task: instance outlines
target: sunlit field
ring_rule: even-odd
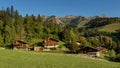
[[[107,61],[97,60],[88,58],[84,58],[79,56],[64,54],[55,53],[51,53],[35,52],[28,51],[12,50],[0,49],[0,68],[118,68],[120,67],[120,63],[111,62]]]

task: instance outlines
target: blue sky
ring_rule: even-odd
[[[88,17],[97,15],[99,16],[103,14],[105,14],[112,17],[120,17],[120,0],[0,0],[0,8],[1,10],[3,6],[5,8],[11,6],[11,5],[15,6],[13,7],[18,10],[20,14],[24,15],[23,16],[27,14],[32,15],[30,14],[38,15],[38,14],[50,16],[52,15],[61,16],[71,15],[80,16],[86,16]]]

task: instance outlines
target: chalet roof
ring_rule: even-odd
[[[49,46],[56,45],[57,45],[57,41],[58,43],[59,41],[52,38],[47,38],[49,39],[46,39],[43,41],[45,45]]]
[[[47,38],[50,40],[54,40],[52,41],[60,42],[57,40],[52,38]]]
[[[85,50],[89,52],[93,52],[100,51],[96,48],[95,48],[87,46],[88,47],[83,47],[79,50]]]
[[[14,41],[17,42],[25,44],[27,44],[29,43],[19,40]]]

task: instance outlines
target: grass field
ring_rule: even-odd
[[[120,23],[114,23],[112,24],[106,25],[98,29],[100,31],[111,32],[115,32],[116,30],[120,30]]]
[[[120,68],[120,63],[111,62],[107,61],[102,61],[88,58],[84,58],[79,56],[64,54],[55,53],[51,53],[35,52],[28,51],[12,50],[0,49],[0,68]]]

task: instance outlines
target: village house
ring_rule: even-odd
[[[99,57],[101,55],[99,54],[106,53],[107,52],[107,48],[101,46],[96,48],[87,46],[86,47],[82,46],[81,45],[80,50],[76,51],[79,53],[83,53],[88,55],[92,57]]]
[[[13,49],[16,50],[21,49],[25,49],[26,50],[28,46],[28,43],[25,42],[20,40],[16,40],[16,41],[12,43]]]
[[[49,39],[45,39],[43,42],[45,48],[55,48],[59,46],[58,44],[58,40],[56,40],[52,38],[47,38]]]
[[[87,54],[92,57],[96,57],[100,56],[100,53],[98,49],[96,48],[91,47],[87,46],[85,47],[81,47],[79,51],[81,53]]]

